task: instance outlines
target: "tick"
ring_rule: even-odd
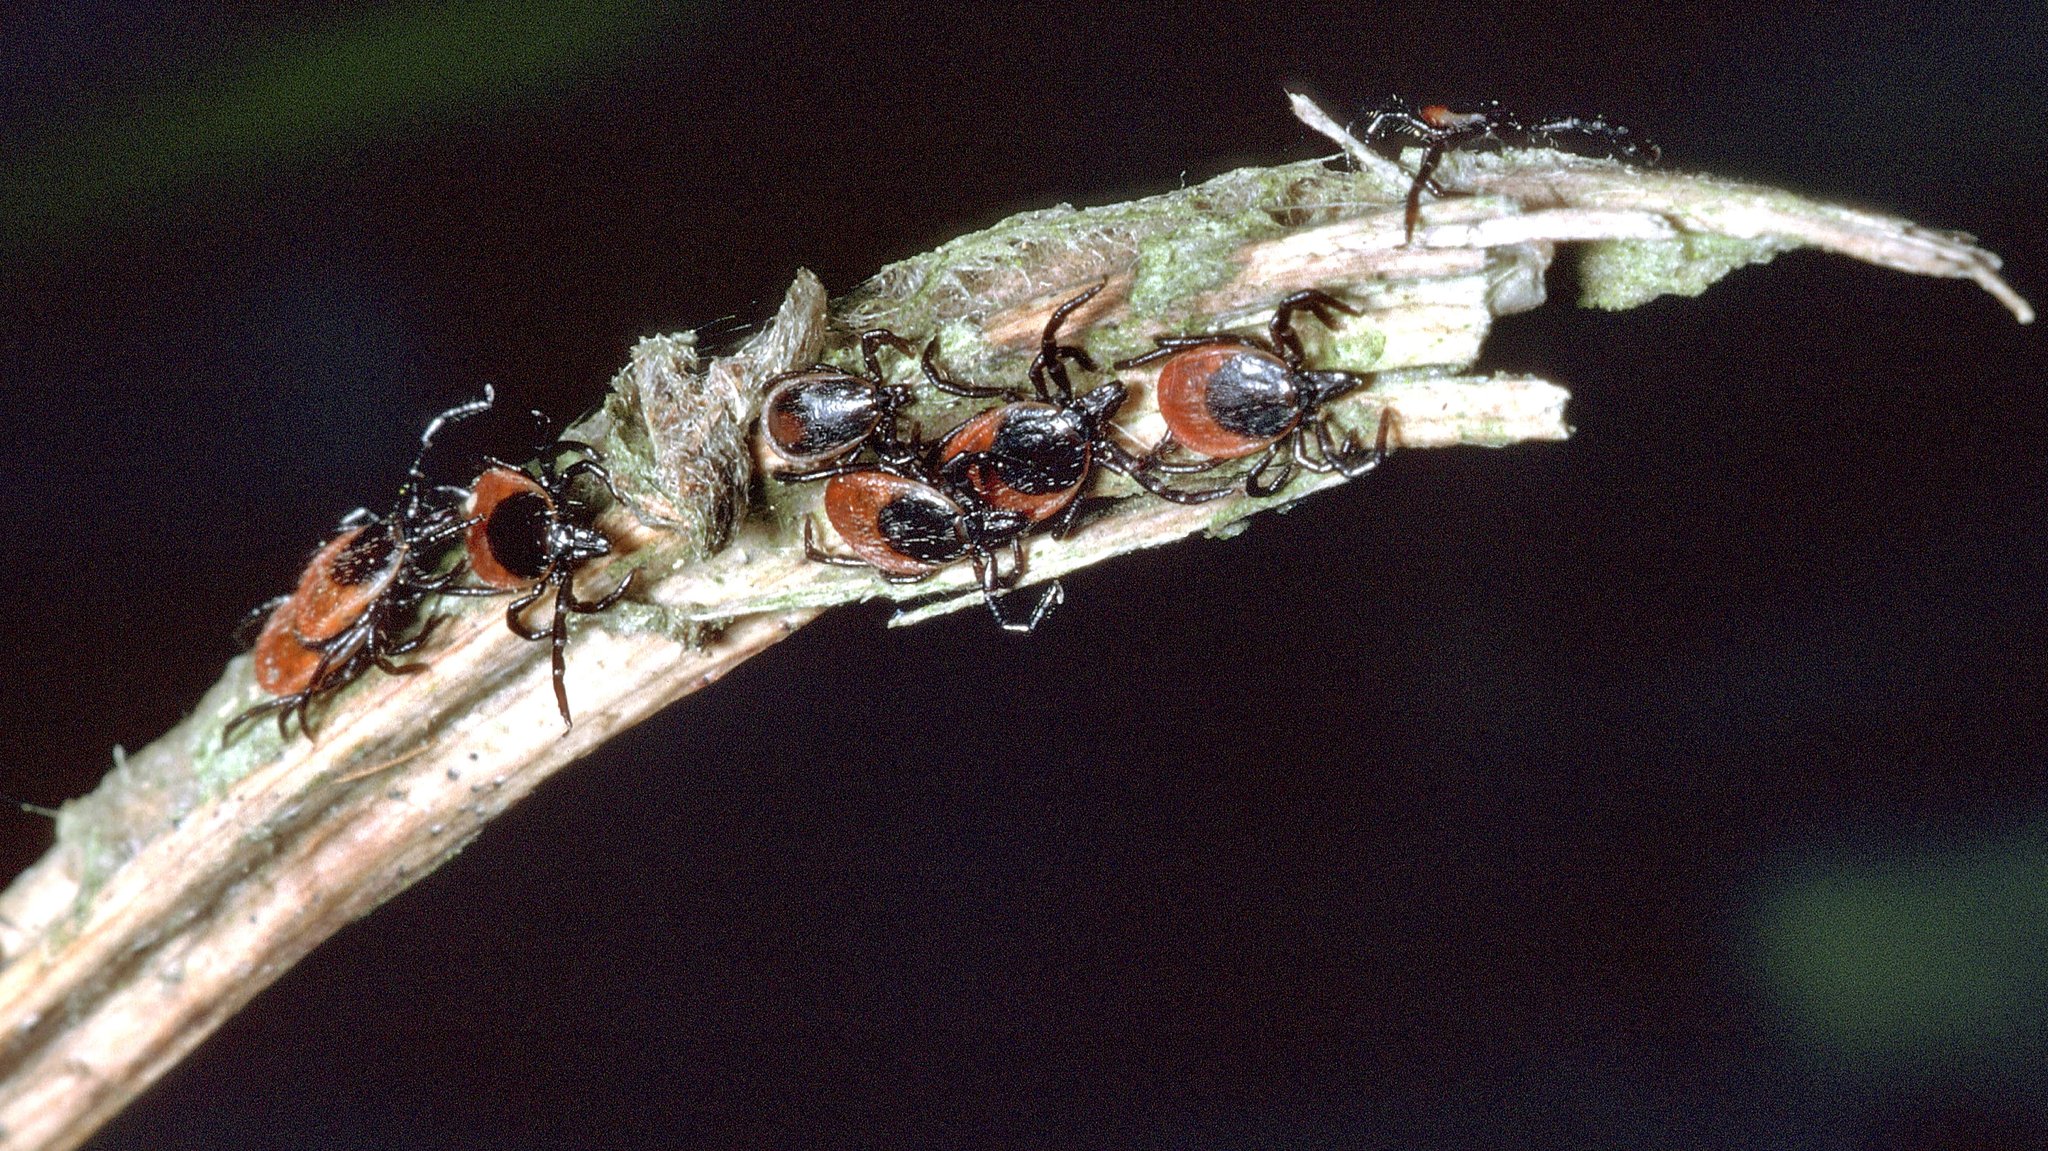
[[[1500,141],[1503,136],[1523,138],[1540,147],[1561,147],[1559,136],[1574,136],[1606,146],[1609,157],[1655,161],[1659,152],[1655,144],[1640,139],[1625,126],[1611,124],[1599,117],[1562,117],[1528,124],[1493,100],[1486,102],[1473,112],[1456,112],[1441,104],[1414,109],[1406,100],[1395,95],[1374,110],[1363,131],[1367,141],[1403,134],[1422,144],[1424,151],[1406,198],[1404,218],[1406,242],[1411,243],[1419,220],[1420,198],[1425,187],[1438,196],[1445,192],[1432,178],[1447,151],[1477,141]]]
[[[1373,447],[1363,448],[1348,439],[1341,448],[1333,440],[1323,409],[1326,404],[1370,383],[1367,376],[1349,371],[1310,368],[1293,324],[1296,312],[1307,312],[1329,328],[1332,312],[1356,316],[1358,311],[1313,288],[1294,293],[1277,304],[1265,339],[1226,332],[1155,338],[1155,350],[1114,364],[1120,370],[1160,362],[1155,398],[1169,430],[1145,461],[1147,467],[1169,472],[1204,471],[1220,462],[1260,455],[1245,477],[1245,492],[1256,497],[1270,496],[1286,484],[1296,465],[1319,474],[1336,471],[1354,479],[1375,467],[1386,457],[1389,415],[1383,406]],[[1177,446],[1205,459],[1196,463],[1172,463],[1168,459]],[[1278,473],[1269,484],[1263,479],[1278,462]]]
[[[473,483],[469,493],[466,550],[469,569],[483,587],[458,586],[439,589],[445,594],[474,595],[515,594],[506,609],[506,626],[518,636],[529,641],[550,641],[553,688],[565,728],[573,726],[565,683],[565,651],[570,613],[598,613],[614,605],[627,593],[633,574],[596,600],[580,600],[573,589],[576,575],[587,563],[612,553],[610,540],[592,526],[597,510],[574,490],[578,480],[588,476],[616,500],[617,492],[596,448],[577,440],[559,440],[547,445],[534,465],[523,468],[496,461]],[[529,610],[552,592],[553,610],[548,627],[532,627],[526,620]],[[565,454],[578,457],[565,467],[558,467],[558,458]]]
[[[804,544],[807,557],[819,563],[872,569],[889,583],[923,582],[948,564],[964,559],[971,565],[992,617],[1006,631],[1030,632],[1063,600],[1063,588],[1055,581],[1041,595],[1026,619],[1016,621],[1005,615],[997,601],[1016,586],[1024,571],[1023,535],[1033,523],[1024,513],[984,503],[968,488],[945,489],[937,479],[874,467],[843,471],[827,480],[823,500],[826,516],[852,553],[851,557],[822,552],[815,543],[809,518],[804,521]],[[1004,549],[1012,555],[1007,573],[998,559]]]
[[[939,390],[966,397],[1002,397],[1010,401],[972,416],[944,436],[934,448],[935,466],[993,508],[1020,514],[1035,525],[1064,514],[1055,534],[1070,531],[1088,478],[1097,464],[1125,475],[1151,493],[1174,502],[1193,505],[1228,495],[1231,488],[1183,490],[1164,484],[1143,459],[1114,440],[1114,419],[1128,398],[1127,386],[1114,379],[1077,396],[1067,366],[1069,361],[1091,372],[1097,367],[1085,349],[1059,342],[1064,323],[1103,288],[1100,283],[1060,304],[1050,315],[1028,372],[1033,395],[1014,389],[974,386],[950,378],[935,364],[936,340],[926,346],[921,363],[928,380]]]
[[[763,403],[761,427],[771,451],[790,467],[774,474],[781,480],[804,480],[845,460],[865,445],[871,445],[879,459],[902,459],[908,448],[897,436],[898,413],[915,399],[910,387],[888,384],[879,364],[879,349],[887,346],[909,356],[913,350],[908,342],[884,328],[861,332],[860,345],[866,375],[824,363],[771,377]]]
[[[413,631],[423,597],[446,588],[454,574],[434,575],[445,558],[445,549],[470,525],[445,504],[433,502],[421,465],[437,433],[446,425],[487,409],[493,397],[487,388],[485,398],[448,409],[427,425],[394,509],[381,517],[361,508],[344,517],[337,534],[315,552],[291,594],[271,600],[251,614],[265,619],[251,654],[256,685],[272,698],[238,714],[223,727],[224,744],[247,722],[275,712],[281,737],[289,734],[289,722],[296,717],[302,734],[312,735],[307,713],[314,702],[351,684],[372,666],[400,676],[424,671],[423,663],[397,664],[394,659],[417,650],[437,621]]]

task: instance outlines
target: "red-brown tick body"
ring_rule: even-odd
[[[251,655],[255,682],[271,698],[237,715],[223,727],[224,742],[249,720],[274,712],[282,735],[296,716],[302,733],[310,735],[307,711],[317,699],[347,686],[373,665],[395,675],[417,673],[424,665],[391,662],[419,647],[433,623],[406,638],[425,596],[442,589],[453,576],[434,576],[446,544],[461,534],[464,524],[446,507],[430,502],[421,463],[436,433],[449,422],[466,418],[490,406],[489,391],[484,400],[453,407],[428,424],[395,508],[382,518],[360,509],[344,519],[340,531],[312,556],[292,593],[271,602]]]
[[[257,686],[274,696],[289,696],[304,692],[319,679],[323,661],[331,669],[346,665],[376,630],[360,626],[397,579],[406,557],[381,528],[356,527],[343,532],[319,550],[307,566],[294,593],[270,613],[251,653]],[[340,644],[333,644],[353,628],[359,632]]]
[[[549,524],[556,514],[555,501],[542,485],[521,469],[495,465],[478,478],[472,486],[468,511],[474,521],[467,530],[465,548],[471,572],[485,585],[504,591],[528,590],[546,574],[549,556],[545,539]]]
[[[911,345],[886,329],[871,329],[860,334],[866,376],[824,363],[772,377],[763,402],[761,426],[770,450],[791,468],[776,475],[783,480],[818,478],[812,474],[852,457],[864,445],[871,445],[880,459],[903,459],[906,448],[897,437],[898,412],[914,399],[909,388],[887,383],[879,364],[879,347],[889,346],[907,354]]]
[[[1194,453],[1217,460],[1239,459],[1265,449],[1298,426],[1307,403],[1280,357],[1258,349],[1229,344],[1210,344],[1189,349],[1167,359],[1160,369],[1155,402],[1176,441]]]
[[[923,581],[951,562],[964,559],[971,564],[990,612],[1000,627],[1013,631],[1032,631],[1064,596],[1057,581],[1047,588],[1025,621],[1014,621],[1003,615],[997,600],[1015,587],[1024,570],[1023,534],[1032,526],[1027,516],[983,503],[971,489],[934,476],[877,468],[844,471],[828,479],[823,500],[826,515],[854,557],[835,556],[818,549],[811,535],[810,520],[805,521],[804,542],[807,555],[816,562],[873,569],[892,584]],[[1006,547],[1012,555],[1010,570],[1002,571],[997,552]],[[965,466],[981,463],[982,457],[970,454],[958,458]]]
[[[1367,378],[1354,372],[1309,369],[1299,337],[1292,328],[1294,313],[1306,310],[1328,326],[1332,311],[1356,316],[1356,311],[1320,291],[1308,290],[1292,294],[1277,305],[1266,340],[1228,333],[1157,338],[1155,351],[1115,364],[1119,370],[1160,361],[1156,399],[1169,433],[1146,459],[1149,466],[1168,471],[1200,471],[1230,460],[1262,455],[1246,475],[1245,491],[1252,496],[1269,496],[1286,484],[1295,465],[1317,472],[1337,471],[1354,477],[1374,468],[1385,456],[1389,416],[1383,407],[1374,447],[1337,446],[1321,413],[1325,404],[1367,384]],[[1165,462],[1176,446],[1205,459],[1195,464]],[[1277,461],[1279,475],[1268,484],[1263,477]],[[1318,451],[1307,450],[1312,434]]]
[[[828,520],[853,553],[887,578],[896,580],[919,580],[969,553],[968,513],[961,504],[930,484],[872,468],[846,473],[828,479],[823,500]],[[987,539],[1008,532],[1021,532],[1027,521],[1015,515],[991,520],[996,529]]]
[[[1062,303],[1050,316],[1028,373],[1036,398],[1014,389],[974,387],[946,377],[933,362],[934,344],[927,347],[923,363],[928,380],[941,390],[969,397],[1005,396],[1010,402],[970,417],[944,436],[934,450],[935,467],[948,482],[967,487],[986,506],[1021,515],[1035,525],[1069,512],[1061,531],[1072,526],[1071,514],[1097,464],[1125,474],[1154,494],[1178,503],[1200,503],[1228,494],[1229,488],[1190,491],[1169,487],[1150,475],[1141,459],[1112,439],[1114,418],[1129,396],[1121,381],[1110,380],[1077,397],[1065,364],[1070,361],[1092,371],[1096,365],[1083,349],[1059,343],[1059,331],[1068,317],[1102,290],[1099,284]]]
[[[553,688],[565,728],[573,725],[565,685],[565,653],[568,614],[601,612],[618,602],[630,586],[631,574],[598,600],[583,601],[574,594],[574,576],[586,563],[611,553],[611,542],[589,524],[595,511],[571,494],[570,487],[579,476],[591,476],[617,497],[593,447],[564,439],[548,446],[535,472],[496,462],[473,483],[467,509],[470,519],[465,545],[469,567],[484,587],[448,587],[445,592],[464,595],[516,594],[505,615],[508,628],[525,640],[550,641]],[[551,589],[555,595],[550,626],[540,630],[527,625],[524,616]],[[554,458],[565,451],[584,457],[558,471]]]
[[[1093,467],[1099,425],[1091,412],[1079,406],[1093,399],[1092,408],[1120,406],[1125,392],[1121,385],[1110,384],[1067,406],[1041,401],[1017,401],[979,413],[952,430],[936,445],[937,458],[942,469],[972,453],[981,455],[980,462],[965,466],[967,483],[990,506],[1024,515],[1032,524],[1043,522],[1067,509],[1078,498]]]

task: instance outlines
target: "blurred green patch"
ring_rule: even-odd
[[[1801,1037],[1847,1059],[1928,1064],[2034,1057],[2048,1031],[2048,838],[2036,832],[2007,841],[1958,850],[1935,850],[1805,867],[1765,893],[1758,907],[1756,955],[1762,974]]]
[[[469,0],[465,2],[389,4],[310,29],[284,30],[239,46],[230,57],[94,117],[55,130],[0,166],[0,242],[14,247],[60,240],[97,224],[131,220],[160,208],[177,195],[250,176],[272,166],[325,157],[374,139],[515,100],[546,94],[666,47],[683,20],[681,5],[643,0]]]

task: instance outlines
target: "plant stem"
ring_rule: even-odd
[[[2027,323],[2033,312],[1996,274],[1998,259],[1962,237],[1769,189],[1539,151],[1452,154],[1437,175],[1448,196],[1427,203],[1414,243],[1404,241],[1405,174],[1297,97],[1297,113],[1353,157],[1355,169],[1315,161],[1231,173],[1199,186],[1123,205],[1031,212],[887,269],[831,306],[816,279],[801,272],[775,320],[733,354],[702,359],[688,334],[642,342],[600,413],[569,433],[603,447],[623,499],[601,522],[618,551],[588,589],[636,572],[631,601],[602,616],[579,617],[568,664],[578,723],[564,735],[552,699],[544,646],[518,640],[492,605],[461,607],[428,647],[429,670],[411,678],[371,675],[324,706],[317,740],[281,739],[264,723],[223,747],[220,725],[255,700],[246,657],[235,660],[183,724],[116,766],[94,793],[64,806],[56,845],[0,897],[0,1148],[73,1148],[235,1011],[328,936],[433,870],[547,776],[801,627],[825,608],[877,596],[933,599],[900,623],[977,602],[970,574],[954,569],[911,589],[804,559],[799,525],[815,512],[816,486],[762,481],[750,423],[768,377],[847,349],[851,333],[876,324],[939,340],[946,365],[966,378],[1017,380],[1051,309],[1094,283],[1105,287],[1067,328],[1103,363],[1150,349],[1153,336],[1255,325],[1281,296],[1311,286],[1339,293],[1362,310],[1312,349],[1319,364],[1377,373],[1375,383],[1334,405],[1333,418],[1354,430],[1390,410],[1398,449],[1565,439],[1564,390],[1538,379],[1469,375],[1494,316],[1539,306],[1557,242],[1589,242],[1581,294],[1594,305],[1622,308],[1667,293],[1696,294],[1729,269],[1807,245],[1916,274],[1972,278]],[[1115,505],[1066,540],[1033,539],[1028,580],[1047,580],[1117,555],[1199,534],[1228,535],[1249,517],[1343,481],[1340,476],[1301,476],[1281,497],[1180,507],[1105,482]],[[1162,429],[1142,373],[1127,427],[1141,441]],[[944,427],[963,407],[925,400],[914,414],[927,427]]]

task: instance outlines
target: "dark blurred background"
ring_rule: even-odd
[[[1483,366],[1546,374],[1574,391],[1570,444],[1413,454],[1240,537],[1132,557],[1069,580],[1069,603],[1030,639],[998,634],[978,611],[892,632],[880,605],[837,612],[550,783],[441,872],[319,949],[102,1133],[95,1148],[861,1146],[2036,1148],[2048,1143],[2048,778],[2044,342],[1976,289],[1802,253],[1623,315],[1574,311],[1568,260],[1546,309],[1501,323]],[[884,264],[1026,208],[1108,202],[1328,150],[1288,116],[1283,86],[1350,108],[1390,94],[1614,116],[1661,141],[1670,166],[1757,179],[1978,233],[2036,304],[2048,302],[2048,14],[2038,5],[1688,7],[1657,15],[1567,4],[1096,6],[472,3],[357,7],[128,2],[11,5],[0,50],[0,419],[3,790],[49,804],[91,789],[117,744],[138,748],[176,721],[220,671],[242,612],[281,589],[342,512],[391,490],[422,420],[484,382],[567,418],[591,405],[637,336],[701,326],[714,346],[767,315],[800,264],[842,292]],[[48,846],[47,822],[5,817],[10,873]]]

